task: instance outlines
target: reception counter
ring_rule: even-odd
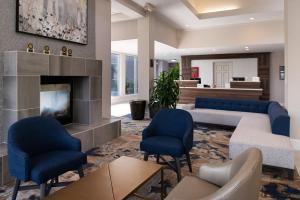
[[[259,100],[263,93],[263,89],[258,89],[238,88],[207,88],[187,87],[180,87],[180,91],[179,102],[181,104],[195,103],[195,98],[198,97],[218,98],[233,99],[254,100]]]

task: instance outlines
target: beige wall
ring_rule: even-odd
[[[178,30],[167,23],[163,21],[158,17],[154,15],[151,15],[151,20],[150,29],[152,36],[153,39],[155,40],[173,47],[177,47],[178,45]],[[113,41],[124,40],[137,39],[139,34],[138,30],[140,30],[138,27],[138,21],[142,20],[144,18],[139,18],[141,19],[135,20],[124,21],[112,23],[111,30],[112,28],[111,35],[111,40]]]
[[[178,46],[178,33],[177,29],[173,27],[169,24],[163,21],[158,17],[157,16],[153,16],[153,19],[151,25],[151,29],[153,36],[154,40],[170,46],[177,48]]]
[[[130,20],[128,21],[124,21],[112,23],[111,28],[111,40],[113,41],[126,40],[133,39],[137,39],[137,34],[138,36],[137,29],[137,20]]]
[[[110,95],[111,81],[111,4],[110,0],[95,0],[95,16],[96,48],[96,58],[103,61],[102,78],[102,117],[107,118],[111,118],[111,99]]]
[[[279,70],[280,66],[284,66],[284,50],[280,51],[272,52],[271,55],[271,60],[270,79],[270,98],[271,100],[281,102],[279,103],[284,104],[284,90],[285,92],[284,85],[285,80],[280,80],[279,77]]]
[[[179,48],[200,48],[227,47],[248,45],[267,44],[280,44],[284,43],[284,25],[283,21],[270,21],[268,22],[263,22],[247,24],[235,25],[223,27],[194,31],[183,31],[180,37]]]
[[[300,102],[299,104],[300,96],[299,88],[300,86],[300,67],[299,62],[300,32],[300,22],[299,24],[300,14],[299,10],[300,6],[300,0],[285,0],[285,35],[286,39],[285,54],[286,52],[285,59],[285,64],[287,69],[287,73],[285,89],[285,103],[288,109],[291,119],[291,137],[295,139],[300,139]]]

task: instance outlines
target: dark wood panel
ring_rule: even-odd
[[[253,82],[237,81],[232,81],[234,82],[230,82],[230,88],[242,88],[257,89],[261,88],[261,83],[259,82]]]
[[[261,95],[263,94],[262,90],[255,90],[235,89],[213,89],[193,88],[180,88],[180,90],[179,103],[184,104],[195,103],[196,96],[197,97],[220,98],[227,99],[231,99],[250,100],[259,100]]]
[[[196,80],[178,80],[180,81],[175,81],[178,83],[179,87],[197,87],[197,84],[200,82]]]
[[[263,89],[263,93],[261,97],[259,98],[262,100],[269,100],[270,96],[270,53],[266,52],[268,53],[251,53],[229,54],[223,54],[201,55],[194,55],[182,56],[182,75],[184,80],[189,80],[191,77],[191,64],[192,60],[198,60],[219,59],[230,59],[249,58],[257,58],[258,60],[258,77],[260,77],[261,82],[261,86]]]

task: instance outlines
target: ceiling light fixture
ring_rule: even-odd
[[[253,17],[248,18],[252,21],[254,21],[256,19]]]
[[[173,62],[173,63],[178,61],[176,60],[178,59],[172,59],[171,62]]]
[[[188,24],[184,25],[187,27],[190,27],[190,25]]]

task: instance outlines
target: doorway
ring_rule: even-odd
[[[230,84],[230,81],[232,77],[233,71],[233,63],[231,62],[225,61],[222,61],[218,62],[214,62],[213,66],[214,74],[214,87],[219,88],[224,88],[228,87],[228,84]]]

